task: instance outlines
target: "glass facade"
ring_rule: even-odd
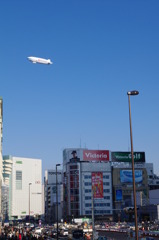
[[[79,215],[79,209],[80,211],[79,206],[80,208],[79,203],[79,166],[77,164],[73,164],[71,165],[70,166],[70,210],[71,216],[78,217]]]
[[[94,214],[97,215],[109,214],[112,212],[109,210],[96,210],[95,209]],[[90,210],[86,210],[85,213],[87,215],[91,215],[92,213],[92,211]]]

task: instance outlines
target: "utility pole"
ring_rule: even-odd
[[[56,164],[56,209],[57,213],[56,211],[57,219],[57,240],[59,239],[58,236],[58,182],[57,171],[57,167],[61,165],[60,164]]]
[[[92,190],[92,239],[94,240],[94,196],[93,187]]]
[[[30,187],[32,184],[33,183],[29,183],[29,224],[30,222]]]

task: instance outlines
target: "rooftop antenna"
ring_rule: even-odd
[[[80,149],[81,147],[81,137],[80,139]]]
[[[130,142],[128,138],[128,152],[130,152]]]

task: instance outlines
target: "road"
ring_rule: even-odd
[[[110,239],[115,240],[128,240],[129,238],[128,237],[128,233],[122,232],[118,232],[104,231],[98,231],[100,237],[101,236],[105,236],[109,239],[107,240],[112,240]]]
[[[98,232],[100,237],[101,236],[106,236],[108,240],[132,240],[136,238],[134,237],[130,237],[130,234],[127,232],[122,232],[108,231],[104,231],[100,230]],[[138,238],[141,239],[146,239],[146,237],[150,237],[148,238],[156,240],[159,239],[159,235],[152,232],[145,232],[145,234],[141,234],[143,235]]]

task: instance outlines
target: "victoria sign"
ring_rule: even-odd
[[[109,161],[109,151],[107,150],[84,150],[83,153],[83,160],[92,161]]]

